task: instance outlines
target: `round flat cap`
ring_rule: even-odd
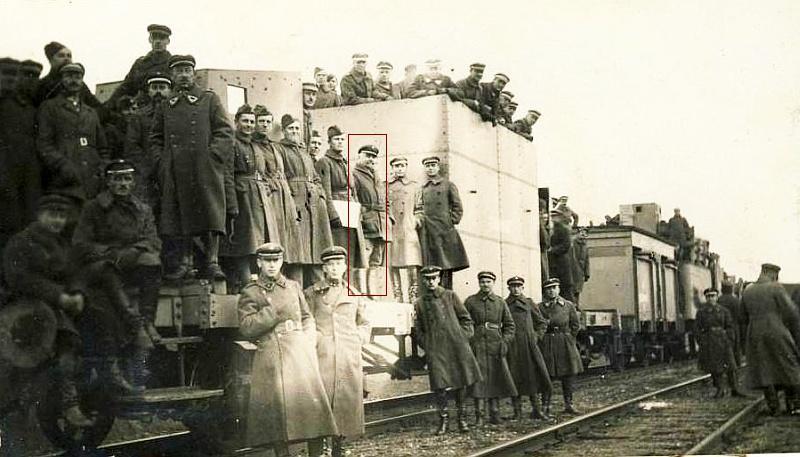
[[[335,245],[326,249],[322,252],[320,256],[323,263],[330,260],[339,259],[345,259],[347,256],[347,250],[341,246]]]
[[[352,56],[353,59],[362,59],[364,60],[368,59],[368,54],[366,53],[354,53]]]
[[[46,194],[39,198],[36,206],[40,209],[53,209],[64,210],[69,208],[74,205],[74,201],[68,197],[58,194]]]
[[[397,163],[408,163],[408,159],[405,157],[395,157],[390,160],[390,165],[392,166],[396,164]]]
[[[506,75],[502,73],[496,73],[494,77],[498,79],[504,80],[506,83],[510,82],[510,78]]]
[[[493,272],[489,271],[482,271],[478,273],[477,277],[479,280],[482,279],[486,278],[490,279],[494,282],[496,280],[496,276]]]
[[[523,278],[519,276],[513,276],[507,280],[507,285],[512,286],[520,286],[524,285],[524,278]]]
[[[485,64],[479,63],[474,63],[470,65],[470,69],[475,69],[484,70],[486,66]]]
[[[420,271],[420,275],[430,277],[434,276],[438,276],[442,273],[442,268],[438,266],[432,265],[431,265],[423,267]]]
[[[370,156],[375,157],[379,154],[378,148],[372,145],[364,145],[359,148],[358,152],[359,154],[363,152],[364,153]]]
[[[314,71],[314,75],[315,77],[319,75],[327,75],[328,73],[326,70],[320,67],[315,67]]]
[[[549,278],[544,282],[543,287],[543,288],[547,288],[560,285],[560,280],[557,278]]]
[[[541,115],[541,113],[535,110],[528,110],[528,114],[532,115],[536,121]]]
[[[429,163],[440,163],[441,161],[442,160],[438,157],[436,156],[430,156],[422,159],[422,164],[425,165]]]
[[[318,90],[316,83],[310,82],[304,82],[302,85],[302,90],[305,91],[310,91],[317,92]]]
[[[173,68],[177,66],[181,66],[188,65],[195,69],[196,63],[195,58],[191,55],[172,55],[168,61],[168,67]]]
[[[376,68],[380,70],[381,69],[393,70],[393,66],[388,62],[382,61],[377,64]]]
[[[342,131],[338,126],[334,125],[330,126],[327,130],[327,135],[329,139],[329,140],[334,137],[343,135]]]
[[[518,103],[514,101],[510,101],[509,104],[509,106],[511,106],[515,108],[518,107]]]
[[[761,267],[763,271],[767,271],[769,270],[774,271],[778,271],[778,273],[781,269],[781,267],[775,264],[769,263],[763,263]]]
[[[299,123],[300,121],[296,118],[293,116],[289,114],[284,114],[281,118],[281,124],[282,128],[285,128],[294,123]]]
[[[242,115],[245,114],[251,114],[255,115],[254,109],[248,104],[244,104],[238,108],[236,114],[235,112],[235,117],[237,118]]]
[[[171,36],[172,32],[170,28],[164,25],[156,24],[151,24],[147,27],[147,31],[151,34],[163,34],[161,35]]]
[[[280,244],[271,242],[260,245],[256,250],[256,255],[261,258],[270,259],[275,259],[279,258],[283,256],[284,250]]]
[[[160,71],[153,71],[147,74],[146,80],[146,84],[157,83],[164,83],[172,86],[172,81],[170,77],[166,74]]]
[[[84,76],[85,72],[85,69],[83,65],[79,63],[69,63],[62,66],[59,70],[59,74],[74,73],[78,73]]]
[[[425,64],[430,66],[433,65],[437,65],[441,63],[440,59],[432,58],[434,59],[429,59],[425,61]]]
[[[320,132],[316,130],[312,130],[311,137],[314,138],[321,138]]]
[[[124,159],[117,159],[112,161],[105,167],[104,171],[106,175],[119,174],[131,173],[135,172],[135,166],[130,162]]]

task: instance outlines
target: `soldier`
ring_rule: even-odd
[[[533,140],[532,133],[532,127],[536,122],[541,115],[542,114],[535,110],[528,110],[526,116],[514,122],[514,131],[520,135],[531,141]]]
[[[485,98],[483,93],[483,89],[480,83],[485,69],[485,64],[479,63],[475,63],[470,66],[470,73],[468,77],[456,82],[456,86],[458,90],[458,98],[473,111],[479,114],[484,121],[491,121],[491,115],[492,107],[483,103]]]
[[[335,75],[326,75],[322,83],[318,83],[318,92],[316,101],[314,105],[314,109],[337,107],[342,105],[342,99],[336,91]]]
[[[106,137],[107,147],[109,151],[110,158],[114,159],[123,158],[125,145],[127,128],[131,118],[138,108],[135,100],[129,96],[125,95],[116,99],[115,103],[107,105],[111,108],[105,113],[107,114],[101,122]]]
[[[288,443],[303,440],[316,440],[323,437],[339,435],[331,408],[319,370],[316,351],[317,337],[316,325],[300,285],[282,275],[283,249],[276,243],[266,243],[256,250],[259,278],[242,289],[238,304],[239,330],[244,337],[258,344],[259,348],[253,360],[247,423],[247,442],[272,443],[275,455],[281,457],[289,457]],[[320,453],[309,452],[310,456],[318,457]]]
[[[707,288],[703,292],[707,302],[701,306],[695,318],[695,328],[699,338],[700,347],[698,357],[700,369],[711,374],[713,384],[715,388],[714,398],[722,398],[725,394],[725,390],[722,384],[722,376],[725,372],[728,377],[728,383],[733,396],[745,396],[739,391],[736,373],[736,366],[732,346],[735,336],[734,323],[730,313],[718,303],[718,291],[713,288]]]
[[[101,126],[97,112],[92,107],[87,105],[80,96],[83,85],[84,67],[78,63],[69,63],[60,68],[62,92],[55,98],[49,99],[41,105],[38,115],[38,127],[37,146],[45,168],[45,187],[51,191],[61,191],[72,188],[84,198],[93,198],[101,189],[103,162],[107,159],[106,138]]]
[[[563,298],[572,303],[574,299],[573,262],[574,257],[573,250],[573,242],[571,232],[567,225],[567,218],[560,209],[556,208],[551,212],[553,225],[548,254],[548,266],[551,277],[559,279],[559,289]]]
[[[316,324],[317,336],[317,352],[320,374],[332,408],[339,435],[333,438],[332,457],[343,457],[343,442],[345,438],[356,438],[364,434],[364,408],[362,398],[363,380],[361,348],[370,338],[370,325],[365,316],[365,305],[362,299],[357,297],[358,291],[348,287],[343,277],[347,269],[347,250],[340,246],[331,246],[320,255],[323,265],[324,279],[305,289],[304,294]],[[310,452],[312,455],[321,453],[322,439],[314,441],[315,448]]]
[[[565,409],[565,413],[574,414],[581,414],[573,405],[574,377],[583,371],[583,367],[579,352],[576,345],[576,336],[580,328],[579,318],[577,310],[573,303],[559,296],[559,279],[551,278],[543,284],[545,299],[540,305],[540,309],[548,324],[545,335],[540,342],[540,348],[551,379],[561,379]],[[544,414],[549,416],[551,404],[551,393],[542,394]]]
[[[307,153],[301,137],[301,121],[286,113],[281,120],[284,137],[280,142],[274,143],[273,147],[283,160],[285,174],[298,212],[300,251],[296,260],[297,264],[291,266],[290,275],[298,281],[308,282],[308,286],[321,277],[319,255],[327,248],[333,245],[330,223],[325,194],[313,162]]]
[[[463,215],[463,208],[456,185],[440,175],[440,159],[434,155],[422,160],[427,178],[420,191],[420,196],[415,207],[414,212],[422,221],[419,231],[419,236],[423,257],[423,263],[427,265],[439,265],[442,269],[442,283],[445,288],[452,288],[452,276],[453,272],[468,268],[469,261],[461,239],[455,227],[460,221]]]
[[[154,325],[161,281],[160,242],[150,208],[132,194],[135,183],[135,169],[129,162],[118,160],[110,163],[105,169],[107,189],[85,205],[73,238],[77,258],[82,267],[79,275],[82,282],[88,287],[103,291],[108,303],[102,306],[110,316],[93,327],[95,352],[107,358],[111,374],[119,371],[117,358],[121,351],[121,346],[130,343],[134,349],[134,359],[141,364],[146,358],[146,354],[161,338]],[[139,290],[138,306],[131,302],[125,289],[133,287]],[[123,379],[117,379],[117,385],[121,390],[130,392],[134,389]],[[140,364],[137,374],[141,385],[146,374]],[[121,329],[130,336],[126,338],[115,334],[114,329]]]
[[[15,84],[15,92],[6,96],[0,97],[0,212],[3,216],[0,225],[0,252],[13,234],[18,232],[36,218],[37,203],[41,193],[41,166],[36,151],[36,109],[33,105],[32,98],[42,66],[34,61],[26,60],[19,65],[18,78]]]
[[[353,63],[353,67],[350,73],[344,76],[341,81],[341,96],[344,105],[353,105],[372,102],[376,101],[373,94],[374,88],[374,83],[372,77],[366,70],[366,64],[368,55],[363,53],[357,53],[352,55]]]
[[[306,82],[302,84],[303,100],[303,140],[306,146],[310,145],[310,141],[312,133],[313,127],[310,110],[315,108],[314,107],[316,100],[318,89],[315,83]]]
[[[573,258],[571,263],[572,267],[574,287],[574,302],[576,306],[580,306],[580,294],[584,285],[590,278],[590,258],[587,243],[588,233],[585,228],[579,228],[573,239]]]
[[[431,59],[426,61],[427,71],[424,75],[417,76],[410,90],[409,98],[418,98],[426,96],[445,94],[449,94],[453,99],[457,99],[457,88],[449,76],[441,74],[440,69],[440,60],[436,59]]]
[[[687,220],[682,216],[679,208],[675,208],[673,217],[669,219],[668,226],[669,238],[679,245],[679,260],[683,260],[688,259],[692,239],[690,227]]]
[[[558,198],[558,200],[555,208],[562,212],[566,219],[566,225],[572,225],[572,227],[577,228],[579,223],[579,215],[575,212],[567,205],[568,201],[568,196],[564,195]]]
[[[8,97],[14,94],[16,89],[18,71],[21,63],[16,59],[5,57],[7,58],[0,58],[0,97]]]
[[[748,322],[747,341],[747,384],[750,388],[763,390],[772,414],[777,414],[780,408],[776,390],[782,387],[789,389],[789,394],[796,394],[800,388],[800,314],[784,288],[778,281],[780,267],[773,264],[763,264],[757,282],[746,288],[742,296],[742,306]],[[789,400],[793,395],[787,395],[787,412],[796,412],[800,405]]]
[[[511,79],[508,76],[502,73],[496,73],[492,82],[480,83],[482,89],[483,99],[483,104],[484,104],[492,108],[492,113],[493,123],[497,123],[498,113],[496,109],[501,92]]]
[[[504,110],[504,114],[503,118],[504,120],[503,125],[510,130],[515,131],[515,128],[513,122],[513,116],[515,113],[518,106],[518,103],[512,100],[505,105]]]
[[[424,285],[422,294],[415,303],[415,329],[417,333],[419,345],[425,350],[427,361],[430,386],[437,397],[437,406],[441,422],[435,434],[441,435],[446,433],[448,425],[448,388],[452,390],[456,400],[459,431],[463,433],[469,430],[466,423],[464,407],[465,389],[482,379],[479,365],[468,343],[474,333],[473,322],[469,313],[454,292],[439,286],[441,270],[438,266],[426,266],[420,272]]]
[[[389,186],[389,197],[391,213],[395,222],[392,226],[392,241],[390,248],[391,277],[394,297],[399,302],[404,302],[401,275],[401,270],[405,270],[408,276],[408,302],[415,303],[418,293],[418,270],[422,263],[422,253],[417,231],[422,223],[420,214],[414,214],[414,206],[417,199],[419,190],[416,182],[407,177],[408,160],[404,157],[395,157],[390,162],[393,174]]]
[[[122,83],[116,88],[109,99],[108,103],[113,105],[118,98],[124,95],[132,97],[136,97],[145,86],[145,82],[148,76],[153,72],[168,73],[169,69],[169,60],[171,53],[166,49],[170,42],[171,31],[169,27],[162,25],[152,24],[147,27],[151,49],[147,54],[136,59]]]
[[[404,99],[410,97],[411,86],[412,86],[417,76],[417,67],[413,64],[408,64],[404,69],[405,76],[403,80],[397,84],[400,95],[400,97]]]
[[[81,346],[80,336],[73,321],[82,313],[85,302],[83,293],[70,285],[70,273],[75,270],[69,261],[69,241],[63,234],[67,221],[67,214],[72,203],[67,197],[52,194],[41,197],[38,203],[37,219],[22,231],[13,236],[3,252],[4,275],[11,301],[39,300],[51,308],[57,316],[57,334],[54,346],[55,370],[55,382],[58,386],[63,417],[72,427],[90,427],[95,423],[80,410],[77,386],[78,358]]]
[[[205,260],[201,273],[204,278],[224,281],[225,276],[218,263],[219,237],[226,232],[227,222],[237,215],[236,199],[233,183],[232,162],[233,131],[228,123],[226,111],[216,94],[198,87],[195,82],[195,59],[190,55],[173,55],[169,61],[175,94],[156,111],[150,138],[151,146],[160,178],[160,235],[177,240],[179,256],[178,267],[168,275],[172,278],[182,278],[191,274],[192,253],[190,247],[190,238],[196,236],[201,237],[205,251]]]
[[[158,179],[155,167],[155,158],[150,143],[149,136],[156,113],[163,101],[171,98],[172,81],[166,73],[156,72],[151,72],[146,79],[146,93],[139,99],[143,102],[139,107],[136,112],[130,119],[126,133],[124,157],[130,161],[139,172],[139,181],[134,191],[136,196],[150,205],[157,215],[159,207],[157,191]]]
[[[509,107],[513,100],[514,94],[506,90],[500,91],[500,93],[495,106],[494,107],[494,114],[495,118],[499,124],[504,125],[512,123],[507,111]]]
[[[733,294],[733,285],[725,280],[721,286],[722,295],[719,298],[719,302],[730,314],[733,320],[734,337],[733,344],[734,356],[737,368],[741,366],[744,346],[744,340],[746,336],[746,322],[744,318],[744,314],[740,300]]]
[[[377,147],[370,145],[359,147],[358,160],[353,172],[353,181],[355,195],[361,206],[360,221],[365,243],[364,250],[368,260],[368,266],[365,277],[363,270],[356,270],[356,280],[362,290],[372,295],[372,279],[377,273],[377,268],[385,265],[385,253],[387,241],[387,234],[391,227],[387,226],[393,218],[387,214],[386,185],[376,176],[375,169],[376,158],[379,152]]]
[[[60,70],[64,65],[72,63],[72,55],[71,50],[62,44],[57,42],[50,42],[44,48],[45,53],[50,65],[50,69],[47,75],[40,80],[33,99],[35,106],[39,106],[46,100],[56,97],[61,93],[63,78]],[[81,80],[81,86],[78,91],[81,102],[91,107],[96,110],[100,110],[103,105],[91,92],[87,86]]]
[[[312,159],[315,163],[319,159],[320,153],[321,148],[323,143],[321,136],[317,130],[312,130],[309,144],[309,148],[308,152]]]
[[[483,426],[483,401],[488,398],[489,421],[493,424],[500,424],[499,407],[499,398],[517,397],[517,391],[506,360],[509,345],[514,338],[515,324],[505,300],[494,294],[492,289],[497,276],[494,273],[487,271],[478,272],[479,293],[470,296],[463,303],[472,318],[475,330],[470,342],[474,354],[480,368],[482,380],[470,386],[470,394],[475,401],[476,426]]]
[[[327,82],[327,77],[329,74],[327,71],[319,67],[315,67],[314,72],[314,77],[317,87],[320,88]]]
[[[506,302],[515,324],[514,338],[510,343],[507,358],[508,365],[519,395],[513,398],[514,419],[518,421],[521,417],[522,407],[521,397],[525,394],[529,397],[532,409],[530,418],[550,421],[550,417],[541,411],[537,397],[538,393],[547,396],[552,392],[552,385],[545,361],[540,351],[538,343],[543,337],[548,325],[538,306],[534,301],[523,294],[524,286],[524,279],[518,276],[514,276],[507,281],[509,294],[506,298]]]
[[[255,146],[251,138],[255,127],[255,113],[249,105],[244,105],[237,110],[235,117],[236,129],[233,170],[237,201],[238,214],[232,221],[233,227],[228,236],[223,239],[220,255],[228,259],[230,271],[226,274],[234,294],[250,281],[252,260],[256,249],[269,240],[278,238],[279,225],[269,197],[271,190],[266,179],[266,165],[264,156]]]
[[[550,277],[549,270],[548,251],[549,253],[551,235],[550,234],[547,202],[543,199],[539,198],[539,233],[540,255],[541,281],[542,285]]]
[[[391,71],[393,70],[393,66],[387,62],[379,62],[377,65],[378,75],[378,79],[375,83],[373,93],[373,97],[377,100],[384,101],[400,99],[400,92],[399,87],[391,82]]]

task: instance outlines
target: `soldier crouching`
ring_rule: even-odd
[[[85,206],[73,238],[78,259],[83,265],[80,275],[81,281],[91,289],[97,289],[105,295],[105,303],[98,303],[97,309],[103,309],[105,315],[91,328],[96,340],[94,346],[97,353],[107,357],[115,386],[125,391],[131,391],[132,387],[118,374],[117,355],[125,344],[132,345],[135,360],[142,364],[146,354],[160,338],[154,326],[154,322],[159,292],[161,271],[160,254],[161,242],[157,236],[152,212],[148,206],[132,195],[135,169],[128,161],[116,160],[105,168],[107,188]],[[138,307],[131,302],[125,287],[133,287],[139,290]],[[143,367],[140,366],[138,382],[144,378]]]

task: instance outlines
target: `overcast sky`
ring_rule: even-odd
[[[796,1],[508,1],[504,2],[430,1],[183,1],[135,2],[0,0],[0,54],[45,61],[42,46],[53,39],[71,47],[75,60],[85,64],[89,84],[122,79],[134,59],[148,51],[146,27],[151,22],[167,24],[173,29],[171,52],[195,54],[199,68],[311,71],[317,64],[340,74],[347,72],[353,51],[369,52],[371,71],[379,59],[393,62],[398,80],[405,64],[437,57],[459,79],[473,60],[487,63],[487,76],[501,70],[512,77],[509,86],[523,110],[533,106],[544,114],[534,128],[541,183],[554,193],[571,195],[571,206],[587,221],[602,222],[604,214],[616,214],[620,203],[658,202],[666,219],[679,206],[700,237],[708,239],[728,272],[753,279],[764,260],[784,266],[782,280],[800,282],[800,4]]]

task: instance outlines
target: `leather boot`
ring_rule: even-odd
[[[483,399],[474,399],[475,413],[476,420],[475,425],[478,426],[484,426],[484,422]]]
[[[79,407],[80,406],[74,405],[65,410],[63,415],[65,420],[72,426],[78,428],[84,428],[93,426],[95,423],[95,421],[86,417]]]
[[[502,424],[502,419],[500,418],[498,401],[497,397],[488,399],[489,421],[492,424]]]
[[[394,299],[398,302],[403,302],[402,283],[401,278],[400,269],[392,266],[391,271],[391,281]]]
[[[521,419],[522,411],[522,406],[521,399],[518,395],[518,397],[513,397],[512,399],[513,411],[513,415],[511,419],[511,420],[516,421],[520,420]]]
[[[779,414],[780,410],[780,406],[778,396],[774,386],[771,386],[763,390],[766,402],[770,411],[770,415],[775,415]]]
[[[447,432],[448,424],[448,414],[446,413],[442,413],[444,414],[440,414],[440,423],[438,428],[435,433],[437,435],[443,435]]]
[[[104,372],[106,380],[115,390],[124,395],[129,395],[139,393],[143,390],[141,387],[135,387],[125,379],[120,368],[118,359],[113,357],[105,360],[104,365]]]
[[[467,424],[465,419],[465,415],[466,415],[464,406],[463,401],[457,401],[457,415],[458,429],[460,433],[465,433],[469,432],[469,428]]]
[[[546,417],[552,417],[550,416],[551,408],[551,394],[542,394],[542,398],[543,414]]]
[[[76,384],[70,373],[65,373],[59,381],[59,387],[61,406],[64,408],[63,415],[66,421],[74,427],[89,427],[94,425],[94,421],[86,417],[78,405],[79,397]]]
[[[712,398],[718,399],[724,397],[725,393],[724,388],[721,381],[721,374],[712,374],[712,383],[715,387],[715,391]]]
[[[580,415],[581,413],[580,411],[573,407],[572,395],[571,393],[569,394],[565,394],[564,397],[565,407],[564,409],[565,413],[576,415]]]
[[[536,420],[551,421],[552,419],[551,417],[544,413],[540,410],[535,396],[531,396],[530,399],[532,409],[530,414],[530,418]]]
[[[377,273],[377,269],[373,267],[369,267],[366,272],[366,287],[369,294],[377,294],[372,289],[374,282],[374,278]],[[380,294],[386,293],[386,290],[379,290],[377,293]]]
[[[728,372],[728,382],[732,397],[747,398],[751,396],[741,391],[738,384],[738,378],[737,373],[735,368],[731,368]]]
[[[407,269],[409,280],[409,291],[408,289],[409,301],[411,304],[415,303],[418,297],[418,280],[417,267],[411,267]]]
[[[331,457],[342,457],[345,455],[344,450],[344,437],[332,437]]]
[[[208,233],[205,237],[204,242],[206,250],[207,263],[205,268],[204,277],[207,279],[215,281],[226,281],[226,276],[219,264],[218,256],[219,252],[219,244],[220,236],[216,233]]]

